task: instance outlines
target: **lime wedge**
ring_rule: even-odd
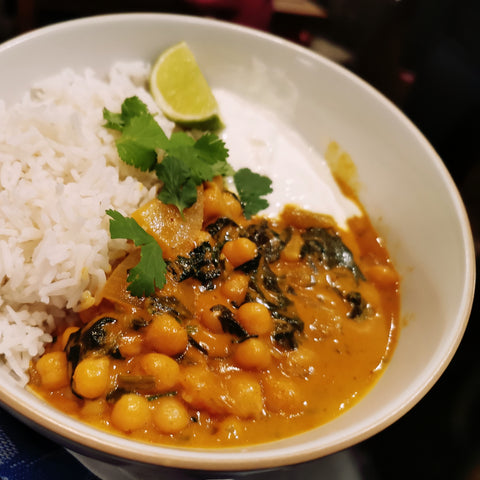
[[[217,102],[206,79],[201,71],[191,50],[185,42],[181,42],[165,50],[158,58],[153,66],[150,76],[150,92],[166,117],[179,125],[189,128],[199,128],[207,130],[217,130],[223,126],[220,116]]]

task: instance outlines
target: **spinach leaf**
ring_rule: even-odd
[[[345,268],[351,271],[356,280],[366,280],[360,269],[354,260],[352,252],[348,248],[343,242],[339,235],[335,232],[325,228],[310,228],[303,233],[302,237],[304,241],[301,251],[302,258],[319,261],[329,269],[338,268]]]

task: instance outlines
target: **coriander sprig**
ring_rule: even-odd
[[[136,246],[141,247],[141,258],[138,264],[129,271],[127,279],[128,284],[128,289],[133,296],[139,297],[152,295],[157,287],[160,289],[164,287],[167,268],[163,257],[163,253],[161,248],[157,241],[149,234],[131,217],[124,217],[120,212],[110,209],[105,212],[111,217],[110,224],[110,234],[112,239],[122,238],[123,239],[132,240]]]
[[[246,168],[236,172],[227,161],[228,151],[223,141],[214,133],[205,133],[197,141],[185,132],[175,132],[168,138],[147,107],[138,97],[134,96],[124,100],[120,113],[114,113],[104,107],[103,116],[106,121],[104,127],[121,132],[121,136],[115,140],[119,157],[126,163],[136,167],[143,171],[154,170],[163,185],[158,197],[165,203],[175,205],[183,215],[183,210],[193,205],[197,198],[196,187],[205,181],[210,181],[216,176],[233,176],[234,180],[245,215],[249,218],[268,206],[268,201],[262,197],[271,192],[271,181],[266,177],[255,173]]]
[[[158,197],[163,203],[175,205],[183,216],[183,211],[197,201],[197,188],[202,182],[211,180],[216,176],[233,176],[234,181],[245,216],[249,218],[268,206],[267,200],[263,197],[272,191],[270,179],[245,168],[236,171],[227,163],[228,151],[224,143],[215,133],[206,133],[196,140],[184,132],[175,132],[168,138],[147,107],[138,97],[134,96],[124,100],[119,114],[104,108],[103,113],[106,128],[119,131],[121,135],[116,140],[116,145],[119,156],[126,164],[131,165],[143,171],[154,171],[162,184]],[[132,218],[127,218],[115,210],[107,210],[110,219],[110,233],[112,238],[121,238],[133,241],[135,245],[141,248],[141,261],[129,271],[127,279],[128,289],[132,295],[139,297],[153,294],[156,288],[160,289],[165,285],[167,267],[163,257],[162,249],[154,238],[150,235]]]
[[[212,133],[205,134],[197,140],[184,132],[175,132],[168,138],[147,107],[137,96],[126,98],[122,105],[120,113],[114,113],[105,108],[102,113],[106,122],[105,127],[119,131],[123,134],[116,140],[117,151],[123,161],[144,171],[155,170],[158,178],[164,184],[158,196],[163,202],[177,206],[180,212],[194,204],[197,198],[196,187],[204,181],[212,180],[217,175],[233,175],[233,170],[227,162],[228,152],[223,141],[216,135]]]
[[[273,191],[271,187],[272,181],[268,177],[257,174],[246,168],[242,168],[234,173],[233,178],[239,197],[241,201],[245,217],[248,219],[257,212],[263,210],[269,206],[268,201],[263,196]]]

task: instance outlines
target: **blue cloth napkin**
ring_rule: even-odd
[[[0,407],[0,480],[53,480],[57,479],[80,480],[97,480],[97,477],[90,472],[62,447],[37,433],[16,419]]]

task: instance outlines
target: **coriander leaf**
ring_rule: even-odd
[[[232,168],[227,162],[226,160],[228,156],[228,150],[225,146],[225,143],[216,135],[212,133],[205,134],[196,141],[195,146],[197,156],[205,162],[213,165],[213,176],[219,175],[228,176],[233,175],[234,172]]]
[[[198,155],[204,160],[210,163],[224,162],[228,156],[228,150],[225,146],[225,143],[216,135],[212,133],[207,133],[203,135],[196,141],[195,146],[198,152]]]
[[[222,141],[215,135],[205,135],[196,141],[189,135],[184,132],[174,132],[164,147],[165,155],[163,161],[155,167],[158,178],[163,181],[164,185],[158,197],[165,203],[169,203],[177,206],[181,212],[192,205],[197,200],[197,192],[196,187],[204,181],[210,181],[217,175],[225,174],[233,171],[226,161],[227,152]]]
[[[173,204],[183,213],[184,209],[190,207],[197,199],[197,188],[203,181],[210,181],[216,176],[232,176],[234,171],[227,161],[228,152],[223,141],[215,133],[208,133],[196,140],[184,132],[174,132],[169,139],[148,110],[147,106],[137,97],[129,97],[123,102],[120,113],[114,113],[104,108],[105,127],[120,131],[122,135],[116,140],[117,150],[121,159],[126,163],[145,171],[155,169],[158,177],[163,183],[163,188],[158,196],[164,203]],[[158,151],[163,151],[163,159],[159,164]]]
[[[122,116],[128,124],[128,119],[141,115],[145,114],[150,115],[147,107],[145,103],[140,100],[137,96],[133,96],[126,99],[124,101],[121,108]]]
[[[107,122],[107,123],[103,125],[107,128],[122,131],[124,126],[124,120],[121,113],[116,113],[112,112],[105,108],[103,110],[103,117]]]
[[[166,154],[181,158],[188,166],[192,172],[192,177],[198,186],[204,181],[209,181],[219,174],[224,176],[233,174],[233,170],[226,160],[228,156],[228,152],[223,141],[216,134],[205,134],[196,141],[190,136],[184,132],[176,132],[171,135],[168,145],[165,148]]]
[[[141,247],[141,258],[138,264],[130,270],[127,279],[129,283],[128,289],[132,295],[138,297],[152,295],[155,291],[155,287],[161,289],[165,284],[166,264],[163,258],[162,250],[155,239],[144,230],[133,218],[125,217],[119,212],[110,209],[105,212],[111,217],[110,224],[110,234],[112,239],[120,238],[132,240],[136,246]]]
[[[143,171],[151,170],[155,165],[157,161],[157,153],[137,143],[129,141],[117,141],[117,150],[120,157],[126,164],[135,166],[136,167]]]
[[[139,297],[152,295],[155,291],[155,287],[161,289],[165,284],[166,265],[163,259],[159,254],[158,250],[161,249],[157,242],[153,242],[143,245],[141,251],[141,258],[138,264],[130,270],[126,280],[129,284],[128,289],[133,296]]]
[[[213,176],[217,176],[219,175],[224,177],[231,176],[235,173],[234,169],[226,162],[218,162],[211,166],[213,171]]]
[[[272,192],[271,183],[273,182],[269,178],[253,172],[247,168],[243,168],[234,173],[233,177],[236,188],[247,219],[251,218],[251,216],[268,207],[268,201],[262,197]]]
[[[164,183],[158,197],[163,203],[175,205],[183,215],[183,210],[194,204],[197,198],[197,193],[196,184],[191,176],[191,171],[186,163],[181,159],[169,155],[165,157],[161,163],[157,164],[155,169],[158,178]]]
[[[103,117],[107,122],[104,126],[107,128],[123,131],[123,129],[133,117],[145,114],[149,115],[147,107],[138,97],[134,96],[135,97],[130,97],[124,100],[121,107],[121,113],[114,113],[105,108],[103,110]]]
[[[152,150],[159,148],[164,148],[168,143],[168,139],[160,126],[156,121],[152,115],[140,115],[132,118],[124,128],[122,138],[125,141],[132,141]]]
[[[152,115],[143,115],[131,118],[128,124],[124,126],[122,136],[116,140],[117,150],[121,159],[126,163],[134,166],[144,171],[153,169],[157,161],[157,156],[156,149],[162,148],[168,141],[167,137]]]
[[[210,179],[211,171],[209,165],[204,165],[203,162],[199,162],[195,150],[195,140],[190,136],[184,132],[173,132],[169,140],[169,144],[165,147],[166,156],[175,158],[182,162],[182,165],[184,169],[188,170],[188,174],[184,179],[185,181],[190,178],[198,185],[205,179]]]
[[[174,155],[179,152],[190,152],[194,146],[196,142],[191,136],[184,132],[178,131],[171,134],[168,144],[165,147],[166,152],[172,155]]]
[[[143,171],[152,170],[157,160],[157,149],[163,148],[168,144],[168,140],[165,134],[153,116],[149,113],[146,105],[137,97],[131,97],[124,100],[121,109],[121,113],[114,113],[104,108],[103,113],[104,118],[107,122],[104,127],[120,131],[123,135],[116,140],[117,150],[120,157],[127,164],[132,165]]]
[[[183,132],[174,132],[171,136],[167,147],[165,148],[166,154],[182,160],[184,164],[190,171],[190,176],[197,186],[206,180],[212,180],[214,175],[211,163],[204,161],[198,154],[195,140],[187,134]]]

